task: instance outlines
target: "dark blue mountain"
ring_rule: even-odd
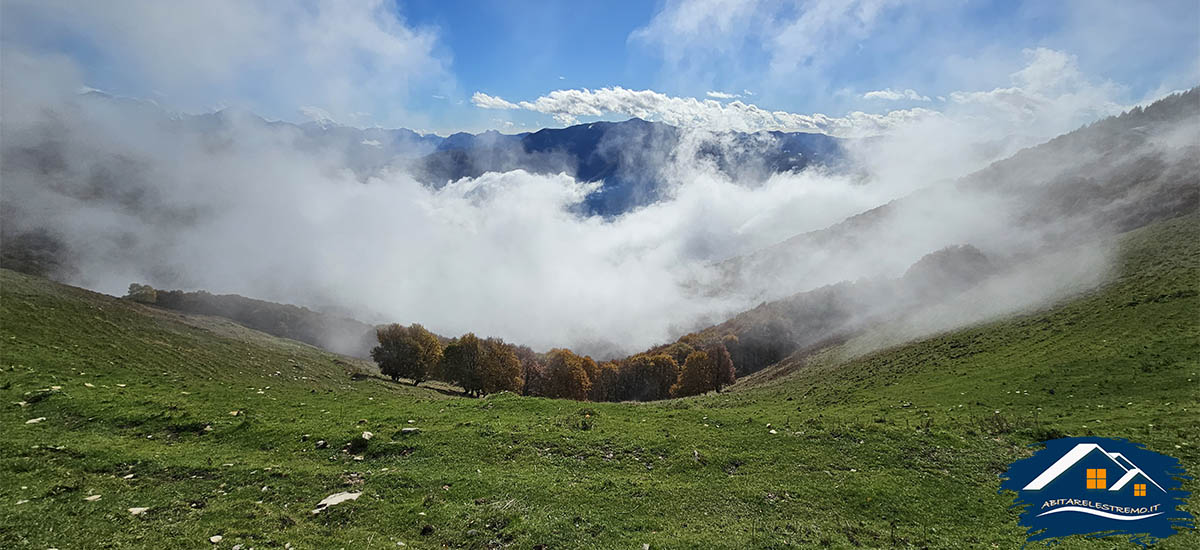
[[[434,152],[409,164],[410,171],[420,182],[437,187],[464,177],[476,177],[486,172],[520,169],[535,173],[567,173],[582,181],[603,181],[603,187],[585,199],[583,210],[588,214],[608,216],[616,215],[661,199],[666,191],[663,170],[679,162],[710,162],[717,169],[740,181],[757,182],[774,173],[799,170],[814,164],[839,165],[844,161],[842,140],[822,134],[774,132],[745,133],[733,132],[687,136],[685,131],[670,125],[633,118],[623,122],[598,122],[512,135],[489,132],[477,135],[457,133],[443,141]],[[696,138],[692,147],[685,143],[687,138]]]

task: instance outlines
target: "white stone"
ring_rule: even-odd
[[[349,500],[356,500],[361,494],[361,492],[340,492],[328,496],[317,504],[317,508],[312,511],[313,514],[317,514],[322,510],[330,506],[336,505]]]

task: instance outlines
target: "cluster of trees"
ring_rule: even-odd
[[[379,344],[370,353],[384,374],[396,380],[406,377],[415,385],[427,380],[440,380],[460,385],[468,395],[480,395],[502,391],[512,391],[525,395],[593,401],[645,401],[702,394],[714,390],[719,391],[736,380],[734,365],[725,345],[737,340],[732,336],[717,341],[682,341],[625,359],[599,362],[566,349],[554,349],[541,355],[527,347],[510,344],[498,338],[481,339],[470,333],[454,339],[442,339],[418,324],[407,326],[393,324],[379,327],[376,334]]]
[[[468,395],[479,395],[504,391],[520,391],[523,385],[522,366],[516,347],[496,338],[480,339],[471,333],[446,342],[419,324],[408,326],[393,324],[377,328],[378,345],[372,349],[371,356],[380,367],[382,373],[394,379],[407,378],[415,385],[432,378],[460,385]]]

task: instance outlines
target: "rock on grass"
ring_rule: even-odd
[[[318,503],[317,507],[311,513],[316,514],[328,507],[350,500],[356,500],[361,494],[361,492],[340,492],[328,496]]]

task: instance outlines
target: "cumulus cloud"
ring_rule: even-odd
[[[1119,113],[1134,105],[1119,100],[1125,89],[1109,81],[1095,80],[1083,74],[1074,54],[1046,48],[1024,49],[1024,65],[1009,76],[1010,86],[988,90],[963,90],[951,92],[936,105],[871,113],[853,110],[838,117],[819,113],[807,114],[765,109],[741,99],[729,101],[672,96],[652,90],[631,90],[617,86],[597,89],[568,89],[552,91],[531,101],[514,102],[481,94],[484,103],[494,102],[499,108],[520,109],[551,115],[560,125],[578,124],[581,117],[633,117],[664,122],[683,128],[753,132],[766,130],[818,132],[840,137],[859,137],[890,134],[912,137],[916,132],[952,136],[955,146],[935,149],[920,148],[920,152],[933,154],[940,158],[957,157],[977,166],[1075,128],[1092,120]],[[899,91],[888,88],[863,94],[865,100],[906,100],[931,102],[930,98],[912,89]],[[940,174],[943,160],[931,163],[929,168]],[[952,161],[955,171],[962,167],[962,161]]]
[[[741,94],[728,93],[719,91],[709,91],[705,94],[709,97],[716,99],[732,99],[741,97]]]
[[[1109,81],[1094,81],[1086,77],[1079,68],[1076,56],[1066,52],[1045,48],[1023,50],[1026,63],[1024,67],[1010,75],[1011,86],[978,91],[958,91],[950,93],[948,97],[953,109],[964,116],[989,117],[1006,130],[1016,129],[1041,136],[1060,133],[1101,117],[1119,113],[1131,106],[1117,100],[1122,94],[1123,88]]]
[[[471,101],[475,106],[486,109],[519,109],[520,107],[515,104],[498,97],[493,96],[480,92],[475,92],[472,96]]]
[[[617,86],[593,90],[585,89],[556,90],[530,101],[512,102],[477,92],[472,100],[482,108],[517,108],[550,115],[561,124],[577,124],[581,116],[598,117],[609,115],[627,116],[664,122],[678,127],[753,132],[768,130],[819,132],[837,136],[852,137],[872,135],[884,132],[897,125],[923,117],[937,115],[932,111],[921,109],[897,110],[882,114],[855,112],[839,117],[817,114],[801,114],[782,111],[771,111],[737,100],[725,103],[710,99],[671,96],[651,90],[631,90]]]
[[[354,112],[392,112],[393,122],[404,114],[399,105],[418,87],[438,87],[451,80],[444,60],[434,53],[438,37],[434,31],[410,27],[391,5],[383,0],[355,2],[320,1],[305,3],[280,3],[267,0],[217,0],[201,2],[160,2],[152,0],[118,0],[111,2],[74,2],[66,0],[13,0],[4,2],[4,18],[0,18],[6,47],[25,47],[34,51],[68,42],[87,45],[90,69],[120,85],[119,94],[150,96],[149,90],[159,90],[175,108],[191,112],[202,111],[215,102],[230,103],[274,117],[289,117],[304,105],[319,105],[337,119],[348,120]],[[44,36],[57,36],[56,45],[48,46]]]
[[[867,92],[863,96],[864,99],[878,99],[892,101],[907,100],[928,102],[931,101],[929,97],[920,94],[912,89],[906,89],[902,91],[897,91],[887,88],[888,89]]]

